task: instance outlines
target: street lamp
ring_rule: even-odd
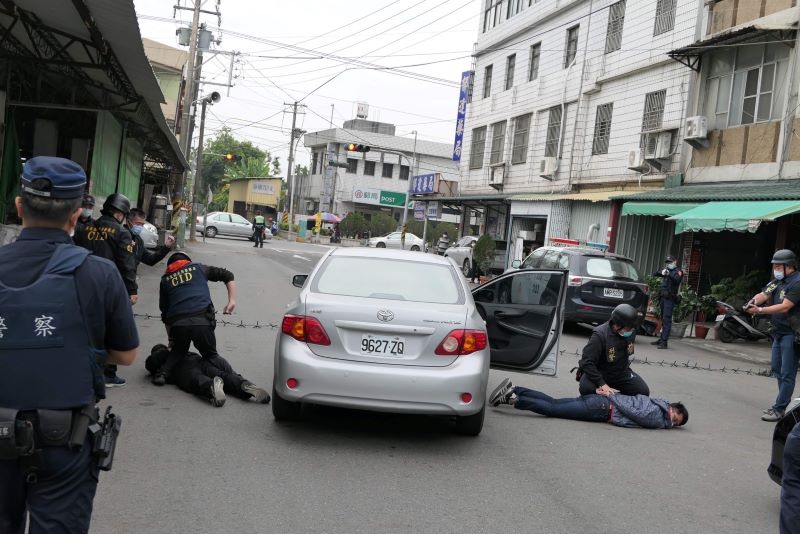
[[[215,91],[206,96],[201,99],[201,115],[197,153],[195,169],[195,180],[193,188],[193,196],[192,201],[193,211],[190,226],[190,241],[196,241],[196,225],[197,219],[199,186],[202,176],[202,166],[203,144],[205,118],[207,104],[213,105],[221,100],[221,95]],[[207,208],[204,214],[203,225],[204,223],[203,241],[205,241],[205,231],[207,220]],[[206,209],[208,204],[206,201]]]

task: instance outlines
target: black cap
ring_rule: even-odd
[[[671,263],[676,262],[676,258],[674,256],[670,255],[667,255],[665,259],[665,263]]]
[[[636,323],[638,319],[638,314],[635,308],[628,304],[620,304],[612,311],[611,320],[615,325],[625,328],[633,327]]]
[[[167,262],[168,265],[173,263],[177,261],[184,260],[191,261],[191,259],[186,253],[180,252],[176,252],[170,256]]]
[[[39,156],[30,159],[24,165],[21,177],[21,188],[22,192],[38,196],[56,199],[74,199],[83,197],[86,183],[86,175],[83,169],[76,163],[68,159],[56,157]]]
[[[96,203],[95,197],[89,194],[84,194],[82,205],[82,207],[87,208],[94,208],[94,207]]]

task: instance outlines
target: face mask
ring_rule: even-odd
[[[93,212],[94,211],[90,208],[83,208],[82,211],[81,216],[84,218],[89,218],[92,216]]]
[[[785,275],[782,271],[774,271],[773,274],[775,279],[780,281],[780,280],[784,279]]]
[[[135,236],[137,236],[141,234],[143,230],[143,226],[139,225],[135,225],[130,228],[130,232]]]
[[[673,270],[676,269],[677,266],[676,263],[669,263],[667,266],[667,267],[669,270]]]
[[[632,330],[628,331],[621,331],[619,332],[622,338],[629,338],[633,335],[634,331]]]

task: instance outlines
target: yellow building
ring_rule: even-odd
[[[263,216],[275,218],[283,182],[281,178],[245,178],[236,180],[230,181],[229,197],[227,211],[238,214],[250,220],[254,217],[257,211],[261,211]]]

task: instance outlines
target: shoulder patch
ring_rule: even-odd
[[[681,277],[682,276],[684,275],[683,271],[679,270],[678,273]]]

